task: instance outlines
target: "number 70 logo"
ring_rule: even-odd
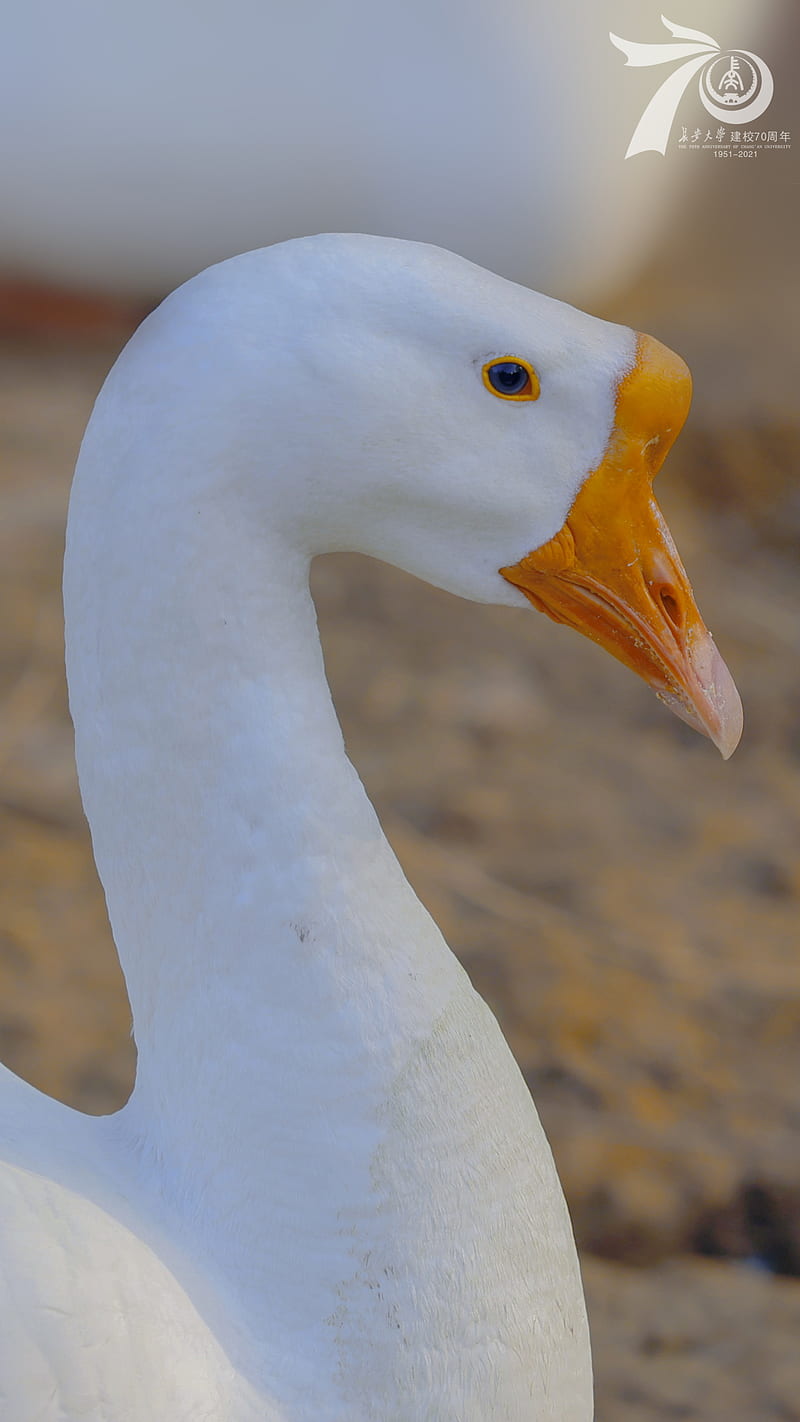
[[[765,112],[773,97],[774,81],[768,66],[755,54],[742,50],[722,50],[718,42],[705,33],[675,24],[662,15],[661,20],[675,42],[643,43],[625,40],[609,31],[610,41],[625,54],[628,66],[643,67],[685,61],[667,77],[648,104],[634,132],[625,159],[644,151],[656,151],[664,154],[680,101],[694,76],[699,75],[700,98],[708,112],[719,121],[732,120],[741,124],[755,119]]]

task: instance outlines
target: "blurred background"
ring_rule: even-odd
[[[313,573],[328,668],[349,749],[408,876],[499,1018],[539,1106],[569,1199],[585,1269],[594,1332],[599,1422],[789,1422],[800,1417],[800,728],[798,281],[800,25],[790,3],[673,2],[670,19],[762,56],[775,74],[775,99],[757,129],[789,132],[791,146],[721,159],[701,143],[713,122],[690,84],[666,151],[622,158],[642,109],[670,69],[628,69],[607,31],[652,44],[669,40],[656,7],[637,3],[511,3],[490,22],[477,4],[299,6],[161,6],[59,8],[38,0],[14,21],[0,66],[0,490],[0,1056],[41,1089],[89,1112],[110,1112],[127,1098],[135,1066],[129,1014],[77,792],[64,680],[60,572],[68,486],[82,430],[103,375],[138,320],[168,288],[212,260],[303,231],[352,227],[438,241],[498,270],[657,336],[685,356],[695,376],[695,405],[657,490],[706,618],[739,685],[747,713],[744,741],[729,765],[599,649],[539,616],[465,604],[362,557],[322,558]],[[700,148],[679,144],[682,127],[702,129]]]

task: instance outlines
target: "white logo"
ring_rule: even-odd
[[[763,114],[772,100],[774,88],[773,76],[764,61],[751,52],[742,50],[722,50],[716,40],[702,32],[677,25],[661,15],[662,23],[678,43],[646,44],[625,40],[610,32],[609,37],[614,45],[624,53],[629,66],[651,66],[685,60],[661,85],[647,106],[634,132],[625,157],[651,150],[664,154],[680,100],[693,77],[699,73],[699,93],[705,108],[717,120],[747,123]]]

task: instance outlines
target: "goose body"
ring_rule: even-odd
[[[91,1120],[42,1096],[4,1070],[0,1079],[0,1414],[13,1419],[224,1422],[589,1422],[593,1411],[587,1323],[570,1220],[536,1110],[497,1025],[404,878],[346,753],[327,687],[307,574],[315,553],[344,547],[368,552],[473,600],[540,606],[569,621],[548,598],[583,558],[582,502],[607,479],[633,419],[640,460],[674,436],[685,377],[663,348],[498,278],[445,251],[384,239],[342,235],[305,239],[235,258],[194,278],[146,320],[107,379],[83,443],[71,500],[65,568],[68,673],[81,789],[134,1015],[139,1067],[133,1097],[116,1116]],[[687,595],[680,605],[691,634],[673,683],[658,682],[677,636],[663,588],[684,599],[682,568],[661,524],[653,535],[664,643],[646,674],[729,753],[738,732],[736,696]],[[514,399],[492,387],[493,370],[514,361],[530,378]]]
[[[364,0],[312,0],[299,7],[268,0],[217,0],[199,9],[188,0],[139,0],[136,6],[31,0],[10,8],[0,58],[0,273],[152,297],[227,254],[323,228],[361,229],[453,246],[507,276],[572,299],[587,300],[631,277],[679,203],[693,163],[652,154],[626,164],[624,154],[644,106],[670,69],[656,68],[641,82],[609,40],[609,28],[636,41],[669,41],[655,11],[647,24],[639,0],[580,6],[513,0],[499,15],[476,0],[409,0],[396,7]],[[754,49],[778,0],[704,0],[702,23],[720,43]]]

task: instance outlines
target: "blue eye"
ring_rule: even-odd
[[[529,363],[519,360],[506,359],[487,362],[482,371],[484,383],[493,393],[507,399],[532,400],[538,397],[540,389],[536,375]]]
[[[508,395],[520,395],[529,383],[530,378],[527,369],[517,362],[498,362],[490,367],[488,373],[490,383],[498,393]]]

